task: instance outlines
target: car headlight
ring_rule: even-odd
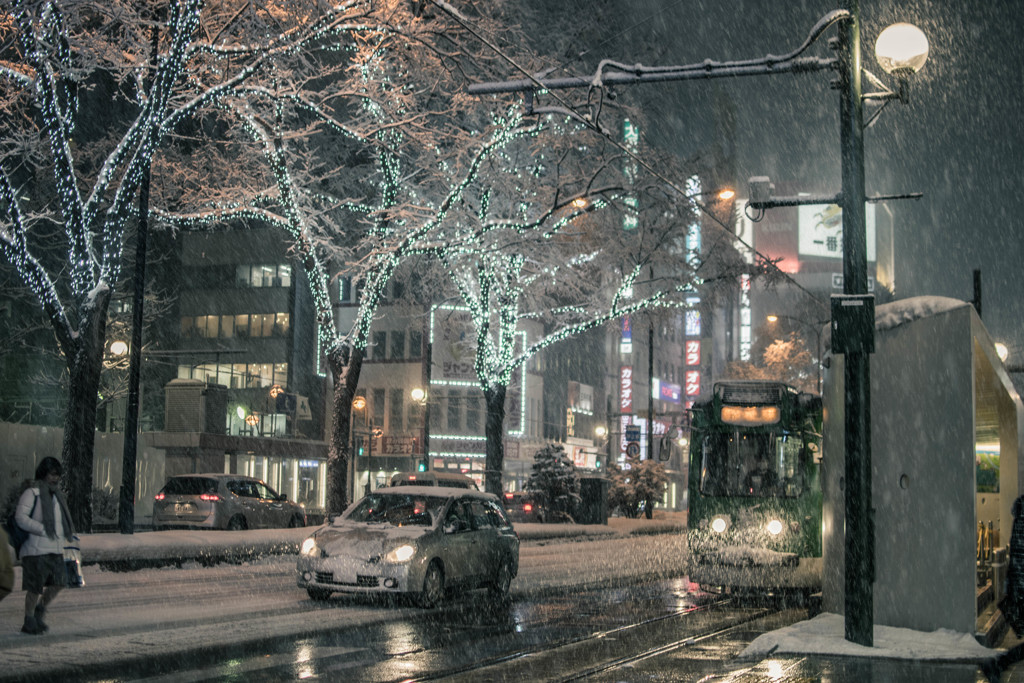
[[[711,529],[717,533],[723,533],[729,526],[729,518],[723,515],[718,515],[713,518],[711,522]]]
[[[776,536],[780,534],[783,529],[783,525],[781,521],[777,519],[773,519],[767,524],[766,529],[771,536]]]
[[[388,552],[385,557],[385,561],[396,563],[407,562],[415,553],[415,547],[409,544],[405,544],[395,548]]]
[[[311,536],[304,540],[301,546],[300,553],[302,555],[311,556],[317,554],[317,546],[315,537]]]

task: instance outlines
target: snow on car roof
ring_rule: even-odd
[[[428,486],[404,485],[393,487],[384,487],[374,490],[372,494],[401,495],[418,495],[438,497],[449,496],[466,496],[483,499],[497,500],[497,497],[492,494],[476,490],[459,487],[440,486],[426,485]]]

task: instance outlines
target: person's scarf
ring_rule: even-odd
[[[40,493],[40,502],[42,510],[42,520],[47,537],[52,540],[56,540],[56,535],[53,500],[56,496],[62,515],[62,523],[65,536],[70,541],[74,535],[74,529],[65,498],[58,485],[52,487],[45,481],[37,482]]]

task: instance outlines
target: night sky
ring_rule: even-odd
[[[973,297],[973,270],[982,270],[983,320],[993,338],[1009,344],[1009,365],[1024,365],[1024,317],[1021,226],[1024,204],[1020,191],[1021,111],[1024,88],[1019,3],[922,0],[905,2],[863,2],[861,8],[864,67],[891,83],[874,58],[874,41],[883,28],[896,21],[914,23],[926,33],[930,44],[928,63],[910,82],[909,104],[891,103],[865,135],[867,194],[925,193],[924,200],[889,202],[895,217],[896,298],[935,294],[969,300]],[[677,152],[684,158],[731,153],[742,194],[749,176],[769,175],[776,184],[828,194],[840,190],[838,93],[829,88],[829,75],[817,73],[637,86],[623,98],[639,97],[648,116],[646,139]],[[571,45],[561,53],[564,70],[553,75],[588,73],[600,57],[659,66],[751,58],[787,53],[802,43],[818,19],[840,4],[825,1],[759,0],[614,0],[582,3],[564,3],[564,25],[559,27]],[[599,17],[600,28],[580,29],[577,20],[585,6]],[[827,39],[838,34],[833,27],[808,54],[828,56]]]

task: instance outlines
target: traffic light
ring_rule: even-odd
[[[423,472],[427,471],[427,463],[425,459],[419,462],[417,468],[419,472]]]

